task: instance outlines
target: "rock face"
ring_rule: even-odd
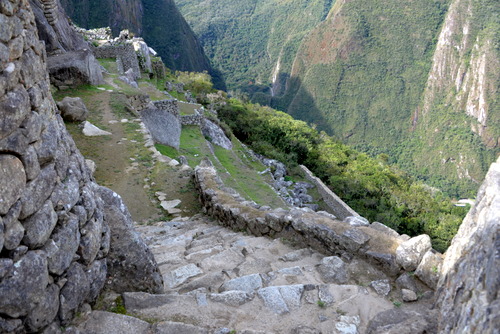
[[[102,83],[103,79],[101,70],[98,63],[90,50],[89,44],[75,30],[70,24],[58,0],[31,0],[29,1],[34,13],[39,38],[45,42],[45,46],[48,56],[48,66],[52,83],[59,87],[65,88],[71,86],[75,86],[83,83],[87,83],[95,85]]]
[[[227,150],[232,150],[232,145],[231,141],[227,137],[222,129],[218,125],[207,119],[206,118],[203,122],[201,129],[204,136],[209,138],[209,141]]]
[[[106,259],[110,249],[110,233],[108,222],[112,217],[105,217],[104,204],[99,193],[99,186],[95,183],[83,158],[65,127],[49,89],[49,80],[45,62],[46,54],[44,44],[37,39],[38,34],[33,13],[27,0],[0,1],[0,206],[0,332],[43,332],[68,324],[83,304],[95,301],[106,280],[107,270]],[[51,24],[62,23],[53,16],[55,7],[47,7],[45,14],[52,18]],[[147,273],[142,273],[144,281],[148,279]],[[43,1],[53,6],[56,1]]]
[[[120,196],[108,188],[100,187],[99,193],[104,202],[104,211],[111,230],[111,246],[110,253],[107,259],[109,274],[109,287],[118,292],[133,291],[144,291],[152,293],[159,293],[163,292],[163,280],[161,275],[158,270],[156,262],[152,254],[137,232],[135,232],[130,214],[127,209]]]
[[[155,142],[179,149],[180,144],[181,126],[179,118],[167,111],[160,109],[146,109],[141,112],[141,118],[151,134]]]
[[[491,167],[478,193],[475,205],[470,211],[466,217],[446,254],[443,264],[441,278],[438,285],[437,300],[437,305],[440,309],[440,333],[495,333],[500,326],[500,260],[500,159]]]

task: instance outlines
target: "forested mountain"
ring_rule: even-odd
[[[128,29],[137,35],[143,37],[148,44],[158,52],[167,66],[173,70],[208,71],[214,78],[216,85],[223,88],[223,83],[217,72],[213,70],[199,42],[191,29],[177,8],[173,0],[130,0],[126,1],[114,0],[61,0],[64,9],[76,24],[84,28],[93,28],[110,26],[115,36],[123,29]]]
[[[309,123],[372,155],[387,154],[386,158],[432,185],[439,187],[456,196],[465,196],[472,193],[484,176],[486,169],[498,153],[499,121],[498,99],[499,73],[499,2],[492,0],[433,0],[411,1],[384,0],[370,1],[356,0],[348,1],[302,0],[228,1],[176,0],[177,5],[199,37],[210,59],[223,73],[230,89],[247,93],[254,102],[271,105]]]

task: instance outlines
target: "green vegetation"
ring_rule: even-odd
[[[324,301],[319,300],[318,299],[317,304],[320,308],[325,308],[327,305]]]
[[[372,158],[342,144],[331,137],[308,126],[305,122],[294,120],[291,116],[267,107],[242,102],[236,99],[229,99],[227,105],[219,111],[219,117],[232,128],[235,135],[258,153],[286,162],[290,167],[300,164],[306,165],[356,211],[371,221],[379,221],[395,229],[399,232],[414,235],[426,233],[431,236],[434,248],[444,252],[456,232],[467,210],[466,208],[455,207],[446,195],[415,181],[399,170],[389,165],[383,158]]]
[[[500,29],[498,0],[476,0],[462,4],[461,13],[454,21],[463,23],[452,38],[461,46],[462,26],[470,20],[466,56],[448,55],[457,58],[456,68],[472,66],[469,61],[483,52],[489,58],[486,99],[488,104],[488,125],[472,131],[470,125],[478,123],[465,113],[465,96],[458,96],[454,82],[442,92],[433,92],[438,97],[428,115],[422,115],[422,101],[438,38],[451,0],[400,1],[396,0],[367,1],[275,0],[251,1],[240,0],[209,2],[198,0],[177,0],[179,8],[200,38],[207,54],[215,66],[221,70],[234,96],[248,96],[251,101],[282,110],[313,125],[349,145],[374,157],[384,154],[390,163],[397,164],[407,172],[424,182],[441,189],[451,197],[473,197],[488,167],[499,155],[498,140],[500,125],[499,95],[500,77],[497,63],[500,47]],[[477,40],[480,50],[474,49]],[[279,73],[274,72],[279,64]]]

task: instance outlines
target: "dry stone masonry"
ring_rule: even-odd
[[[430,243],[421,243],[428,240],[428,236],[421,236],[410,239],[379,223],[370,224],[360,217],[349,217],[343,221],[338,220],[328,213],[317,213],[307,208],[286,210],[276,209],[258,205],[254,202],[247,201],[233,190],[224,186],[211,162],[205,159],[195,170],[195,183],[200,195],[200,200],[206,213],[219,221],[224,225],[239,231],[246,230],[257,236],[268,236],[274,238],[286,238],[300,245],[309,247],[326,254],[332,254],[348,258],[359,257],[368,261],[394,276],[403,274],[404,270],[417,270],[422,277],[431,276],[435,269],[427,262],[421,261],[430,249]],[[411,266],[407,265],[407,261],[411,261]],[[430,288],[435,288],[435,284],[431,284]],[[432,283],[432,279],[425,282]]]
[[[83,158],[65,127],[50,93],[44,44],[38,40],[34,15],[27,0],[0,0],[0,296],[0,333],[42,332],[46,327],[48,333],[54,333],[56,328],[69,323],[82,306],[95,300],[106,283],[108,275],[114,277],[124,270],[140,290],[152,292],[161,291],[161,277],[156,284],[154,279],[156,264],[151,254],[137,246],[133,247],[141,252],[140,259],[123,261],[124,253],[114,252],[112,238],[117,238],[123,232],[118,229],[111,231],[110,227],[130,224],[126,215],[110,214],[109,211],[127,212],[123,203],[117,203],[102,194],[110,192],[96,184]],[[131,238],[140,245],[141,241],[137,234]],[[140,269],[140,275],[133,273]]]

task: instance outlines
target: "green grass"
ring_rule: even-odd
[[[198,109],[202,107],[202,105],[198,104],[191,104],[183,103],[179,103],[180,113],[182,115],[191,115],[195,114],[195,109]]]
[[[179,153],[175,148],[161,144],[155,144],[155,147],[161,154],[173,159],[176,159],[179,155]]]

